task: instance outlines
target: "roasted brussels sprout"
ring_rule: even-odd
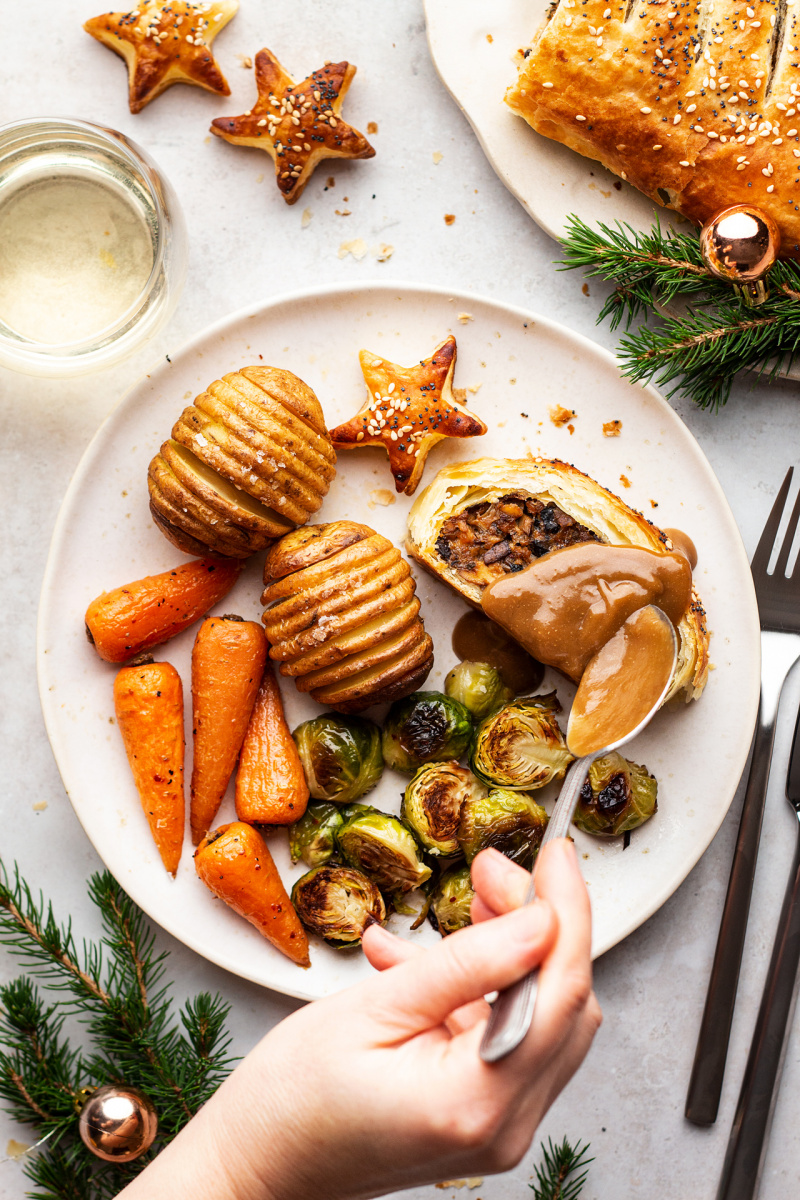
[[[346,948],[359,944],[369,916],[383,924],[386,919],[386,907],[377,886],[361,872],[351,867],[325,864],[314,868],[299,879],[292,888],[291,899],[303,924],[311,931],[318,934],[335,947]]]
[[[375,787],[382,775],[383,767],[380,729],[370,720],[361,717],[327,713],[302,724],[293,733],[305,773],[311,795],[315,799],[345,804],[356,800]]]
[[[392,704],[383,727],[383,755],[386,763],[394,769],[411,774],[425,763],[461,758],[468,748],[472,734],[472,723],[469,710],[458,701],[439,692],[416,692]]]
[[[629,761],[617,752],[612,752],[597,759],[592,763],[587,780],[581,792],[573,823],[584,832],[601,836],[615,836],[636,828],[649,819],[657,811],[657,781],[646,768]]]
[[[486,719],[476,731],[471,753],[471,766],[474,773],[487,784],[513,789],[527,790],[539,788],[562,778],[568,766],[573,760],[555,715],[561,708],[554,692],[550,694],[517,700]]]
[[[438,881],[433,893],[429,912],[431,921],[444,936],[471,924],[470,908],[474,890],[472,886],[469,866],[462,863],[447,870]]]
[[[365,805],[352,805],[345,814],[345,820],[337,835],[337,841],[342,856],[348,864],[362,871],[383,891],[402,894],[420,886],[431,876],[431,869],[421,859],[418,845],[413,834],[399,819]]]
[[[493,847],[521,865],[529,868],[541,843],[548,821],[547,813],[531,796],[514,790],[495,789],[482,796],[467,800],[462,807],[458,838],[468,865],[486,847]]]
[[[289,828],[289,847],[293,865],[301,859],[310,867],[320,866],[331,858],[336,848],[336,833],[344,819],[341,808],[331,803],[318,803],[309,805],[304,815]]]
[[[486,790],[468,769],[461,767],[454,761],[425,764],[418,770],[405,789],[400,816],[416,835],[422,845],[431,855],[453,857],[460,854],[460,846],[457,838],[461,809],[465,800],[474,795],[484,795]]]
[[[498,670],[485,662],[463,661],[449,672],[445,681],[445,690],[447,695],[463,704],[470,712],[475,720],[481,721],[503,706],[513,701],[514,695],[512,690],[506,686]]]

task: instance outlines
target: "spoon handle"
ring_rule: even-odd
[[[489,1019],[480,1047],[480,1058],[486,1062],[497,1062],[517,1047],[525,1037],[531,1025],[537,995],[539,969],[535,968],[529,974],[499,993],[492,1005]],[[590,766],[596,754],[575,760],[568,771],[542,841],[542,845],[553,839],[567,836],[575,809]],[[524,903],[529,903],[535,898],[534,865]]]

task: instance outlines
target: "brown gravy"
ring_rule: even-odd
[[[666,528],[663,531],[672,543],[675,551],[685,554],[693,571],[697,567],[698,555],[697,550],[693,541],[686,533],[681,530],[673,528]]]
[[[660,553],[633,547],[618,547],[588,542],[550,552],[524,570],[495,581],[485,591],[482,598],[483,611],[538,661],[552,666],[578,682],[588,662],[635,611],[651,603],[659,606],[676,626],[691,602],[692,576],[688,559],[684,553]]]
[[[539,687],[543,678],[544,668],[521,647],[504,629],[477,610],[469,610],[459,618],[453,630],[452,645],[456,656],[463,661],[485,662],[497,669],[506,685],[517,695],[529,692]]]
[[[616,744],[634,731],[657,704],[674,672],[676,639],[672,625],[656,607],[649,605],[641,608],[628,618],[615,634],[591,659],[585,669],[571,710],[567,734],[569,750],[579,758]]]

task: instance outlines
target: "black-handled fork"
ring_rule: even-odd
[[[750,771],[727,892],[687,1098],[685,1116],[696,1125],[710,1125],[716,1120],[724,1072],[746,929],[770,767],[778,706],[783,685],[790,669],[800,657],[800,567],[796,565],[790,578],[785,574],[800,515],[800,495],[796,501],[781,542],[778,537],[793,475],[791,467],[778,493],[751,564],[760,615],[762,660],[761,695]],[[768,564],[775,548],[778,554],[773,573],[768,573]]]
[[[786,796],[798,820],[797,839],[794,858],[773,947],[772,955],[730,1136],[716,1200],[752,1200],[756,1195],[763,1165],[797,996],[798,968],[800,961],[800,715],[799,711],[786,784]]]

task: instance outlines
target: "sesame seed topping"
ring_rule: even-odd
[[[681,160],[679,164],[680,166],[685,167],[689,167],[690,165],[689,161],[687,160]]]
[[[640,107],[640,112],[646,115],[650,114],[652,110],[648,107],[642,107],[641,109]]]
[[[766,189],[767,193],[772,193],[774,190],[774,185],[770,184]]]
[[[554,86],[552,82],[546,82],[542,84],[544,88],[551,88]]]
[[[582,115],[576,115],[575,120],[578,121],[582,122],[586,121],[586,117]]]

